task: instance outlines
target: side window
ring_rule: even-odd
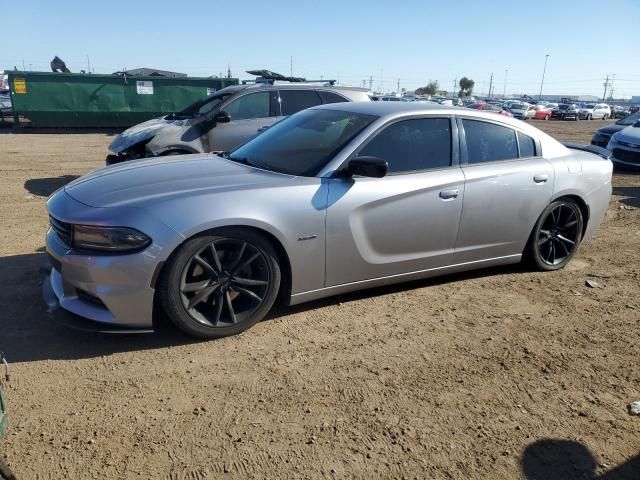
[[[321,99],[315,91],[311,90],[281,90],[280,93],[282,115],[286,116],[291,115],[307,108],[321,104]]]
[[[347,102],[347,99],[335,93],[328,91],[319,90],[318,93],[322,100],[324,104],[336,103]]]
[[[451,135],[450,120],[445,118],[434,118],[432,119],[416,119],[400,121],[389,126],[380,132],[359,152],[359,156],[374,156],[387,160],[389,173],[397,173],[436,168],[447,167],[451,165]]]
[[[242,96],[225,107],[224,110],[229,113],[232,121],[241,120],[263,118],[269,117],[270,97],[269,92],[263,91]]]
[[[534,139],[525,134],[518,132],[518,140],[520,152],[520,158],[531,157],[536,156],[536,152],[535,143]]]
[[[518,159],[518,151],[515,131],[510,128],[482,121],[464,119],[463,123],[466,139],[468,158],[470,164],[514,159]]]

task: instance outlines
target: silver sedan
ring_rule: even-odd
[[[603,219],[611,192],[612,165],[605,150],[589,146],[567,147],[526,123],[488,113],[434,105],[398,102],[322,105],[293,115],[230,152],[138,160],[92,172],[56,192],[47,202],[51,226],[47,234],[47,250],[53,267],[44,285],[45,298],[70,324],[100,331],[148,331],[161,311],[187,334],[207,339],[239,333],[264,318],[278,298],[290,305],[359,289],[527,260],[537,270],[555,270],[566,266],[582,241],[595,231]]]

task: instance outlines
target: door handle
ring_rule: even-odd
[[[447,200],[457,198],[459,194],[459,189],[452,189],[450,190],[444,190],[439,193],[439,197],[444,200]]]
[[[533,178],[534,182],[537,183],[546,183],[549,177],[547,174],[536,174]]]

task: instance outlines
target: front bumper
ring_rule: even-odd
[[[60,302],[60,296],[55,292],[60,290],[61,281],[60,274],[52,267],[45,277],[42,288],[43,299],[48,308],[48,311],[54,321],[66,327],[88,332],[101,333],[123,333],[127,334],[150,333],[154,332],[153,328],[140,328],[123,326],[113,323],[106,323],[90,320],[74,313],[61,307]]]
[[[119,331],[124,330],[153,331],[153,309],[154,291],[151,285],[154,267],[149,264],[144,252],[134,254],[114,256],[90,255],[74,254],[62,242],[51,228],[47,233],[46,248],[52,268],[43,285],[43,299],[52,312],[61,309],[73,315],[64,317],[64,312],[56,313],[62,323],[78,326],[78,317],[89,320],[85,329],[95,331]]]

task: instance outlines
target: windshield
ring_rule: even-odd
[[[620,125],[632,125],[639,121],[640,121],[640,112],[636,112],[622,119],[617,122],[616,123]]]
[[[522,110],[526,108],[524,104],[520,103],[513,103],[510,108],[513,109]]]
[[[586,109],[594,109],[595,107],[595,105],[594,105],[589,104],[583,107]]]
[[[264,169],[293,175],[314,176],[350,141],[378,117],[337,110],[312,109],[299,112],[276,124],[250,141],[230,152],[227,158]]]
[[[561,110],[566,110],[571,106],[569,105],[563,104],[558,107]]]
[[[218,92],[193,103],[178,113],[171,114],[171,118],[191,118],[203,115],[211,111],[229,96],[233,93],[230,92]]]

